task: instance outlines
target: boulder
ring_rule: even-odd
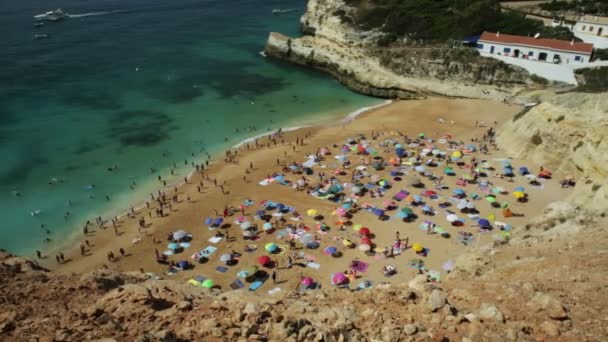
[[[428,299],[429,309],[433,312],[437,311],[443,308],[446,302],[446,298],[445,294],[441,291],[437,289],[436,289],[431,292],[431,293]]]
[[[403,332],[407,335],[413,335],[418,331],[418,327],[414,324],[408,324],[403,327]]]
[[[548,294],[539,292],[533,297],[529,303],[529,304],[535,312],[542,311],[546,313],[549,318],[557,320],[563,320],[568,318],[568,313],[559,300]]]
[[[555,323],[548,321],[544,321],[546,322],[541,323],[540,328],[543,333],[550,337],[555,337],[559,336],[560,332],[559,328]]]
[[[497,322],[503,323],[505,321],[504,316],[500,311],[495,305],[486,303],[482,303],[478,314],[481,319],[488,320],[493,320]]]

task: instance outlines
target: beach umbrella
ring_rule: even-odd
[[[332,255],[338,252],[338,249],[336,247],[330,246],[328,247],[327,247],[323,250],[323,254],[328,255]]]
[[[508,160],[502,160],[501,163],[502,166],[505,167],[511,167],[511,162]]]
[[[342,205],[342,209],[343,208],[347,210],[351,209],[352,207],[352,203],[348,202],[349,203],[345,203]]]
[[[421,154],[426,155],[430,154],[432,150],[429,148],[425,148],[421,150]]]
[[[259,270],[260,269],[256,266],[251,266],[247,268],[246,271],[249,275],[252,275],[258,272]]]
[[[449,272],[453,270],[454,266],[454,262],[451,260],[449,260],[443,264],[442,267],[444,271]]]
[[[460,196],[462,196],[466,194],[464,190],[459,188],[453,190],[453,194]]]
[[[485,199],[490,203],[496,203],[496,198],[493,196],[486,196]]]
[[[178,230],[172,234],[173,239],[176,240],[180,240],[187,236],[188,233],[183,230]]]
[[[372,247],[368,244],[360,244],[358,247],[358,249],[365,252],[365,251],[369,251],[371,248]]]
[[[370,235],[371,233],[370,229],[366,227],[364,227],[359,230],[359,234],[364,235]]]
[[[303,277],[301,281],[301,285],[307,286],[307,287],[312,285],[314,282],[314,280],[312,278],[308,277]]]
[[[263,229],[266,231],[271,230],[273,227],[271,223],[269,222],[265,222],[263,225]]]
[[[307,212],[307,216],[311,217],[315,217],[319,215],[319,212],[315,209],[308,209]]]
[[[332,280],[334,284],[340,284],[346,281],[347,279],[347,278],[344,273],[340,272],[338,272],[333,275]]]
[[[264,266],[268,264],[272,261],[270,257],[265,255],[258,257],[257,260],[260,265]]]
[[[419,139],[420,138],[424,138],[426,134],[423,132],[422,132],[418,134]]]
[[[520,191],[518,192],[525,192],[525,188],[520,186],[517,187],[513,190],[516,192]]]
[[[385,211],[381,209],[377,208],[372,211],[374,215],[381,217],[385,215]]]
[[[220,217],[221,218],[216,218],[213,223],[214,226],[219,226],[223,223],[224,219]]]
[[[228,262],[232,260],[233,258],[231,254],[222,254],[220,257],[220,261],[223,262]]]
[[[360,282],[357,287],[359,289],[366,289],[371,287],[372,285],[371,281],[367,280],[364,280]]]
[[[211,225],[213,222],[213,218],[209,217],[205,219],[204,223],[207,225]]]
[[[417,253],[421,252],[425,249],[424,248],[420,243],[415,243],[412,245],[412,249]]]
[[[353,230],[357,232],[364,226],[361,224],[356,224],[354,225],[353,226]]]
[[[414,202],[422,202],[423,200],[423,198],[419,195],[415,195],[413,196]]]
[[[313,241],[314,239],[314,237],[310,234],[306,233],[308,234],[303,234],[300,238],[300,240],[303,244],[307,244]]]
[[[260,217],[265,215],[265,210],[261,209],[259,210],[257,210],[255,214]]]
[[[180,247],[178,243],[169,243],[167,246],[167,248],[170,250],[174,250],[172,251],[179,249]]]
[[[530,173],[527,167],[520,167],[519,169],[519,173],[521,176],[526,175]]]
[[[244,270],[240,270],[242,271],[237,272],[237,277],[240,278],[246,278],[251,275]]]
[[[369,237],[365,236],[363,238],[362,236],[360,243],[363,244],[371,245],[371,239]]]
[[[467,208],[468,202],[467,200],[463,199],[458,202],[457,207],[459,209],[463,209]]]
[[[403,148],[402,144],[397,143],[394,147],[397,149],[399,148]]]
[[[210,279],[206,279],[204,282],[203,280],[202,287],[209,289],[213,287],[214,286],[214,282]]]
[[[271,215],[274,217],[280,217],[284,216],[284,214],[280,212],[276,212]]]
[[[188,267],[189,263],[185,260],[182,260],[177,263],[177,267],[181,268],[182,269],[186,269],[184,268]]]
[[[236,219],[235,223],[242,223],[246,221],[246,218],[244,216],[240,216]]]
[[[446,220],[451,223],[452,223],[458,220],[458,216],[454,214],[450,214],[446,216]]]
[[[467,204],[466,208],[469,209],[475,209],[475,203],[471,202],[467,202]]]
[[[441,150],[437,149],[433,149],[431,152],[432,155],[436,156],[442,154]]]
[[[413,214],[413,210],[411,208],[407,207],[400,208],[399,215],[404,218],[411,216]]]
[[[427,190],[422,193],[422,196],[431,197],[437,196],[437,193],[435,191],[431,190]]]
[[[247,221],[245,222],[244,222],[240,225],[241,229],[246,230],[250,228],[251,228],[252,225],[251,222]]]
[[[335,210],[336,215],[337,215],[341,217],[346,215],[347,214],[347,210],[341,207]]]
[[[426,167],[422,165],[419,165],[414,168],[415,170],[416,171],[420,173],[424,173],[426,171]]]
[[[245,231],[243,231],[242,235],[245,237],[249,237],[253,236],[253,233],[251,231],[247,230]]]
[[[525,197],[525,193],[520,191],[517,191],[513,192],[513,195],[518,199],[523,198]]]
[[[410,183],[410,185],[415,186],[422,184],[422,181],[418,178],[413,178]]]
[[[343,245],[347,247],[351,247],[353,246],[353,242],[347,239],[343,239],[342,241]]]
[[[357,186],[353,186],[350,191],[351,191],[351,193],[355,194],[359,194],[362,190],[361,188]]]
[[[490,222],[486,219],[480,219],[476,222],[480,225],[478,226],[485,227],[491,227],[491,226]]]
[[[453,158],[457,159],[462,157],[463,155],[461,151],[454,151],[451,156]]]
[[[271,253],[273,253],[277,251],[278,249],[278,245],[275,245],[277,244],[270,242],[272,243],[267,243],[265,246],[265,250]]]

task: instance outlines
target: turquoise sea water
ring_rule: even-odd
[[[0,5],[0,139],[0,247],[21,254],[30,254],[35,248],[44,248],[42,223],[50,229],[52,244],[62,242],[87,220],[138,203],[159,184],[153,180],[163,171],[164,178],[172,164],[183,165],[184,160],[208,152],[212,153],[247,137],[290,124],[311,123],[336,110],[346,112],[380,101],[350,92],[328,77],[315,72],[265,59],[259,55],[269,30],[298,35],[298,19],[306,6],[302,1],[134,0],[28,0],[20,2],[2,1]],[[31,16],[59,7],[68,13],[83,15],[35,28]],[[295,8],[299,10],[277,16],[271,15],[272,8]],[[50,34],[50,39],[32,40],[35,33]],[[184,169],[173,180],[181,179],[188,170]],[[107,171],[116,164],[118,171]]]

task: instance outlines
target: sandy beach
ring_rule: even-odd
[[[482,137],[491,125],[498,127],[520,110],[518,106],[482,100],[431,99],[418,101],[400,101],[366,112],[352,120],[284,132],[276,140],[276,145],[264,137],[258,139],[259,148],[248,149],[245,143],[231,151],[239,151],[230,163],[221,156],[213,158],[205,172],[194,173],[187,183],[165,192],[171,207],[165,206],[163,217],[156,217],[157,202],[150,199],[150,209],[144,207],[135,211],[134,218],[122,217],[115,231],[110,221],[105,223],[105,229],[89,226],[88,235],[81,238],[90,244],[82,257],[78,245],[64,252],[67,262],[57,265],[53,254],[41,263],[61,272],[85,272],[101,267],[124,271],[138,271],[151,272],[161,277],[186,281],[199,275],[211,280],[223,291],[229,290],[239,271],[258,264],[256,258],[267,254],[277,265],[273,268],[259,268],[269,273],[276,271],[277,285],[270,278],[254,293],[263,294],[276,287],[286,290],[296,289],[302,276],[309,277],[323,287],[331,286],[330,278],[333,273],[346,271],[355,257],[369,265],[368,270],[359,273],[354,285],[365,279],[374,282],[406,282],[419,271],[409,265],[412,259],[422,259],[426,270],[435,270],[444,277],[443,265],[469,249],[479,247],[505,237],[493,222],[500,221],[512,226],[511,234],[522,234],[525,222],[555,198],[566,196],[568,191],[560,188],[558,175],[536,187],[529,186],[527,179],[517,173],[520,166],[525,166],[535,175],[541,167],[532,161],[510,160],[516,175],[511,183],[507,178],[494,177],[494,172],[500,172],[503,154],[491,147],[488,154],[465,153],[461,161],[466,165],[474,158],[487,161],[498,171],[488,172],[487,180],[505,189],[505,194],[496,194],[497,203],[507,202],[515,216],[506,218],[485,199],[473,200],[481,218],[489,218],[495,226],[492,231],[480,233],[475,219],[460,212],[455,206],[442,208],[438,204],[448,201],[456,188],[462,188],[468,197],[479,189],[477,184],[457,185],[458,176],[468,174],[468,169],[452,163],[457,176],[451,177],[443,175],[444,164],[427,168],[435,174],[443,176],[444,191],[434,188],[431,181],[417,174],[412,165],[402,165],[407,173],[396,179],[388,174],[396,167],[389,166],[376,171],[368,163],[364,183],[372,179],[386,179],[391,187],[382,191],[384,196],[372,198],[368,193],[357,199],[357,206],[367,205],[382,208],[399,190],[408,190],[412,196],[427,190],[437,191],[438,198],[425,200],[436,212],[434,216],[423,216],[420,207],[411,206],[407,199],[396,203],[397,209],[385,211],[389,219],[381,220],[369,211],[360,209],[340,231],[337,215],[331,215],[342,203],[319,199],[304,191],[273,182],[264,186],[258,184],[276,172],[281,174],[284,165],[306,162],[308,156],[325,147],[331,152],[313,167],[314,174],[305,176],[311,186],[319,182],[318,172],[324,172],[327,178],[335,174],[341,147],[351,138],[366,137],[365,143],[387,161],[396,154],[394,147],[378,145],[388,140],[404,143],[404,135],[415,139],[422,131],[439,149],[451,154],[448,144],[436,144],[439,139],[450,136],[466,145],[473,139]],[[188,260],[194,268],[167,275],[168,266],[156,262],[155,251],[167,251],[167,235],[180,229],[192,234],[189,246],[169,257],[170,261]],[[279,223],[276,216],[271,216],[272,234],[262,231],[263,221],[254,218],[263,201],[272,201],[294,207],[302,216],[300,221],[294,221],[291,214],[284,215],[285,223]],[[301,224],[306,227],[305,231],[318,239],[319,249],[309,249],[297,240],[292,269],[287,267],[287,258],[292,255],[287,238],[279,239],[276,234],[290,224]],[[401,240],[408,238],[409,246],[398,255],[386,257],[381,253],[369,255],[359,249],[361,238],[354,225],[366,226],[372,231],[371,241],[378,251],[393,244],[397,231]],[[349,183],[352,171],[370,156],[348,154],[352,166],[344,169],[345,175],[336,176],[342,184]],[[243,240],[243,229],[237,221],[240,216],[259,227],[258,240]],[[234,206],[235,214],[224,218],[221,228],[210,231],[204,219],[220,217],[226,206]],[[449,239],[420,228],[425,221],[431,221],[449,233]],[[418,217],[410,222],[404,222],[396,216],[401,207],[411,207]],[[190,257],[209,245],[217,249],[201,264]],[[517,186],[525,187],[530,200],[525,203],[516,201],[512,193]],[[447,220],[448,209],[465,221],[461,227],[452,226]],[[234,252],[240,255],[232,267],[219,260],[222,255]],[[338,257],[323,254],[323,249],[334,245],[342,255]],[[276,243],[281,251],[272,255],[263,249],[267,243]],[[383,276],[383,266],[393,266],[397,272],[390,278]],[[471,242],[465,246],[459,238],[459,232],[471,233]],[[425,256],[416,254],[411,247],[415,242],[425,248]],[[425,187],[417,189],[410,185],[413,178],[422,178]],[[208,241],[219,232],[230,236],[215,243]],[[285,173],[285,180],[296,182],[301,174]],[[308,217],[308,209],[315,209],[324,219]],[[357,246],[351,249],[344,246],[344,239],[352,240]],[[240,207],[246,200],[253,204],[241,213]],[[316,229],[319,222],[328,226],[327,232]],[[111,251],[117,259],[109,263],[107,255]],[[246,245],[255,245],[257,250],[245,252]],[[304,266],[309,262],[319,264],[318,269]],[[139,228],[140,219],[145,218],[145,228]],[[225,272],[218,272],[217,266],[227,267]],[[350,188],[346,186],[344,193],[350,195]],[[124,257],[119,252],[120,247],[126,252]],[[303,138],[303,144],[294,144]],[[177,202],[171,201],[177,193]]]

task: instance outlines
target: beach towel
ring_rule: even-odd
[[[217,249],[217,247],[212,246],[208,246],[201,250],[202,251],[198,252],[199,256],[206,257],[208,257],[214,253]]]
[[[275,180],[273,179],[265,179],[261,181],[258,184],[262,186],[266,186],[273,182]]]
[[[267,293],[271,295],[281,291],[281,288],[280,287],[276,287],[272,289],[267,292]]]
[[[265,281],[259,280],[254,282],[249,286],[248,290],[251,291],[255,291],[265,283],[263,282]]]
[[[217,243],[221,241],[222,239],[222,237],[214,237],[216,236],[209,238],[208,241],[212,243]]]
[[[216,269],[219,272],[224,273],[229,270],[227,269],[229,268],[222,266],[217,266]]]
[[[195,286],[200,286],[201,284],[201,282],[200,282],[195,279],[190,279],[186,282],[189,284]]]
[[[306,263],[306,266],[314,269],[319,269],[321,265],[318,263],[313,262],[310,262]]]
[[[240,279],[237,279],[229,285],[230,288],[234,290],[236,290],[240,289],[244,287],[244,285]]]

